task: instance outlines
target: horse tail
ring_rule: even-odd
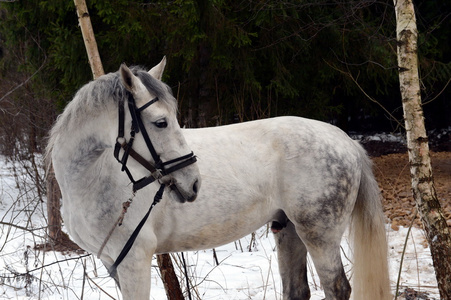
[[[358,195],[352,216],[352,221],[351,232],[353,236],[354,251],[353,300],[364,300],[368,299],[383,300],[387,300],[392,299],[390,286],[387,255],[388,253],[385,226],[385,218],[383,213],[380,192],[379,188],[372,171],[372,163],[362,148],[362,172],[360,185]]]

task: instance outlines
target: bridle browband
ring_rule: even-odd
[[[164,162],[160,158],[153,145],[148,134],[141,117],[141,112],[148,107],[159,100],[157,96],[139,108],[136,105],[135,99],[130,92],[126,92],[128,95],[128,105],[132,120],[130,132],[130,138],[128,143],[124,136],[125,126],[125,104],[123,99],[119,100],[118,111],[118,117],[119,121],[118,134],[114,150],[114,156],[122,166],[121,171],[125,171],[132,183],[134,192],[167,175],[175,171],[183,168],[196,162],[197,160],[193,152],[183,156]],[[135,134],[141,132],[148,149],[155,163],[153,164],[145,159],[133,149],[133,145]],[[150,176],[144,177],[136,181],[127,166],[129,155],[133,158],[146,169],[150,171]],[[119,156],[121,148],[124,152],[121,158]],[[167,166],[172,165],[171,168]]]

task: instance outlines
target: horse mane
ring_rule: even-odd
[[[80,125],[86,117],[94,117],[106,109],[113,104],[117,106],[120,100],[128,101],[128,92],[123,84],[122,84],[119,71],[106,74],[86,84],[78,90],[73,99],[68,104],[62,113],[58,116],[56,121],[50,132],[45,153],[45,158],[46,170],[49,171],[51,164],[51,155],[53,148],[58,136],[63,132],[70,132],[71,129]],[[153,77],[144,69],[138,66],[134,66],[130,68],[134,75],[138,77],[149,92],[159,98],[159,101],[165,103],[172,112],[177,113],[177,103],[169,86]]]

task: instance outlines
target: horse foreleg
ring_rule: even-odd
[[[283,288],[283,300],[306,300],[310,299],[310,291],[307,280],[307,262],[306,258],[307,250],[304,244],[298,236],[292,223],[288,222],[287,227],[274,234],[277,247],[278,254],[279,270],[281,275]]]
[[[117,270],[118,280],[120,283],[121,292],[124,300],[148,300],[150,297],[151,271],[152,252],[148,252],[142,247],[134,247],[139,245],[134,245],[128,254],[119,266]]]
[[[120,289],[121,289],[118,275],[117,274],[117,273],[114,275],[110,273],[111,266],[113,265],[114,261],[111,261],[111,262],[104,259],[101,259],[102,262],[106,269],[108,270],[109,274],[114,280],[120,291]]]

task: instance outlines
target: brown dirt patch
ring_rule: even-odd
[[[374,172],[381,189],[384,200],[384,211],[387,217],[391,220],[392,228],[396,230],[400,226],[408,227],[415,213],[415,202],[412,195],[410,173],[407,153],[396,153],[373,158],[374,168]],[[435,189],[436,189],[438,198],[442,207],[443,213],[447,220],[449,226],[451,227],[451,152],[431,152],[431,158]],[[418,215],[414,222],[414,226],[421,227],[422,225]]]

